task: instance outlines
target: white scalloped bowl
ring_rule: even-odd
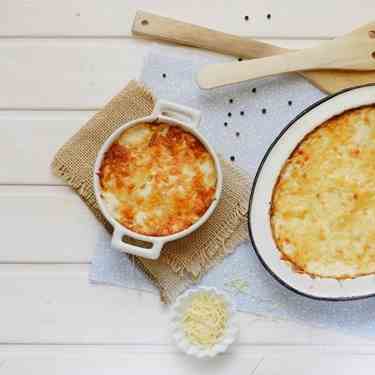
[[[178,297],[172,308],[172,323],[173,337],[178,347],[187,354],[200,358],[211,358],[215,356],[219,353],[225,352],[230,345],[235,341],[238,333],[238,323],[236,317],[236,307],[227,294],[212,287],[198,287],[187,291]],[[226,304],[228,311],[228,320],[225,332],[221,338],[216,344],[209,348],[194,344],[189,341],[185,334],[181,323],[183,314],[189,305],[192,297],[200,293],[209,293],[220,297]]]

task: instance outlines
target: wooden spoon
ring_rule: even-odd
[[[195,47],[201,48],[246,59],[265,57],[292,51],[271,44],[259,42],[248,37],[244,37],[228,34],[153,14],[147,12],[137,11],[133,24],[132,31],[134,35]],[[310,71],[300,72],[301,75],[322,90],[329,93],[333,93],[349,87],[368,83],[375,82],[375,72],[338,71],[328,70]],[[375,29],[372,29],[373,33],[375,39]]]
[[[213,88],[252,79],[260,78],[277,74],[284,73],[301,71],[335,69],[340,70],[349,70],[360,71],[375,70],[375,21],[349,34],[330,41],[325,42],[316,47],[258,59],[250,61],[214,64],[204,67],[198,72],[197,81],[201,88]]]

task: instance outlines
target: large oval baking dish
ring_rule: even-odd
[[[345,90],[325,98],[310,106],[285,127],[269,148],[264,157],[255,176],[249,203],[249,231],[252,244],[259,258],[266,269],[273,276],[282,284],[293,291],[311,298],[336,301],[357,299],[375,296],[375,275],[362,276],[353,279],[339,280],[317,277],[313,278],[308,275],[295,272],[289,264],[281,259],[281,255],[273,239],[269,213],[273,189],[282,167],[295,148],[304,137],[325,121],[348,110],[375,103],[375,83]]]

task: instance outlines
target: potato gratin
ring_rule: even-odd
[[[204,214],[211,204],[214,198],[216,190],[217,175],[214,160],[202,143],[193,135],[179,127],[166,124],[152,124],[142,123],[125,130],[117,141],[113,143],[104,156],[99,174],[102,192],[102,196],[111,215],[123,225],[132,231],[146,235],[155,236],[170,235],[181,231],[192,225]]]
[[[284,258],[291,262],[298,271],[318,276],[340,279],[349,278],[375,273],[375,106],[368,106],[348,111],[327,121],[307,136],[297,147],[287,161],[282,170],[274,189],[271,210],[271,221],[274,239]]]

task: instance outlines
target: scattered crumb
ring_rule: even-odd
[[[242,279],[234,279],[224,284],[226,288],[227,289],[233,292],[235,292],[235,294],[241,293],[244,294],[248,294],[249,285],[247,281]]]

